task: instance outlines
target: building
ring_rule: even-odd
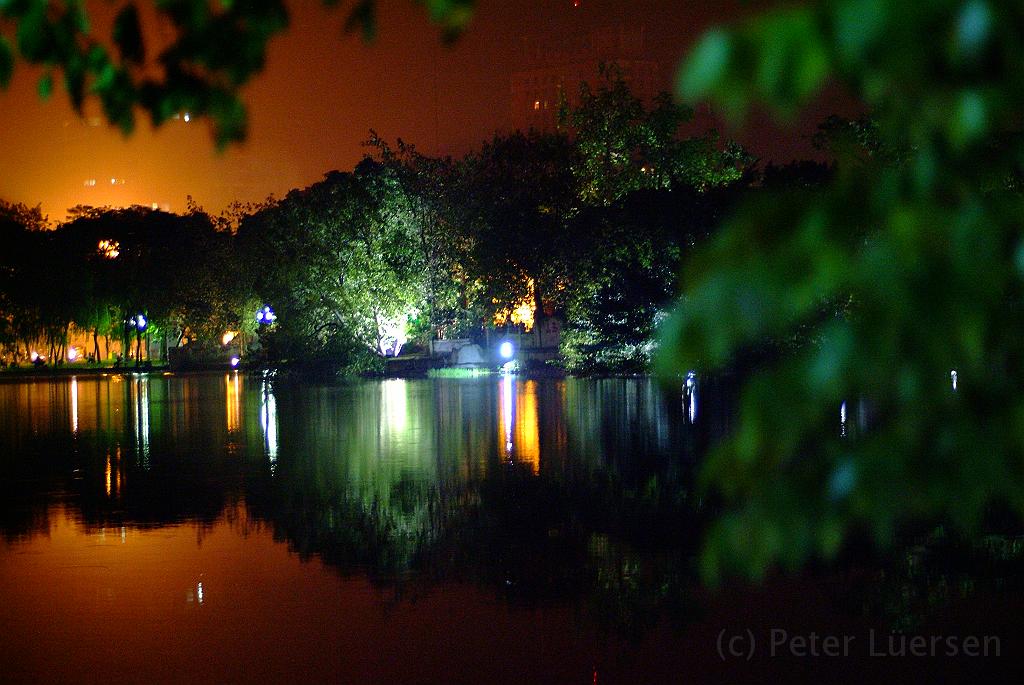
[[[587,83],[594,89],[601,80],[600,69],[601,64],[615,64],[633,94],[648,106],[657,94],[658,63],[647,58],[644,27],[636,29],[615,27],[593,30],[578,36],[527,37],[523,39],[519,68],[511,75],[511,119],[514,130],[553,131],[557,126],[560,103],[564,100],[570,108],[579,105],[581,83]]]

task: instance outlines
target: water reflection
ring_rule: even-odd
[[[78,409],[78,386],[76,377],[72,376],[70,385],[71,401],[72,406],[71,410],[72,420],[72,432],[77,434],[79,422]]]
[[[140,463],[144,469],[149,469],[150,443],[150,412],[149,389],[149,378],[144,375],[133,375],[129,382],[130,387],[135,445]]]
[[[223,522],[241,532],[264,527],[302,558],[318,557],[343,573],[401,586],[468,581],[494,589],[516,603],[587,598],[607,622],[636,627],[650,624],[649,606],[674,603],[687,567],[671,565],[641,579],[636,574],[655,539],[663,565],[666,551],[683,558],[692,551],[700,515],[687,497],[692,459],[678,397],[665,397],[654,383],[642,380],[529,380],[507,376],[460,380],[388,380],[313,387],[233,374],[205,376],[82,377],[45,384],[0,384],[0,465],[16,475],[3,488],[10,496],[0,510],[0,524],[9,539],[28,539],[51,530],[54,516],[68,516],[86,532],[118,531],[122,544],[133,531],[192,522],[197,542]],[[183,550],[148,537],[154,557],[170,560]],[[206,586],[197,581],[187,584],[195,603],[203,603]],[[627,590],[632,599],[621,607],[611,597]]]
[[[270,382],[267,378],[263,378],[261,385],[260,398],[260,422],[262,429],[265,452],[270,462],[272,475],[276,469],[278,450],[278,439],[277,435],[278,425],[276,402]]]
[[[241,427],[240,378],[238,372],[225,375],[226,424],[228,433],[235,433],[239,431]]]

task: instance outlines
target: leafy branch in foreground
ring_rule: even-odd
[[[13,0],[0,3],[0,89],[8,87],[17,61],[45,68],[37,86],[41,98],[50,97],[58,75],[76,111],[80,113],[87,98],[97,97],[107,120],[127,134],[135,128],[136,108],[143,110],[157,127],[182,111],[211,120],[216,143],[220,147],[245,139],[247,126],[246,109],[240,96],[241,88],[263,69],[269,42],[288,28],[289,18],[284,0],[251,0],[244,2],[197,0],[159,0],[143,10],[135,3],[127,3],[115,14],[110,36],[96,36],[83,1]],[[474,0],[413,0],[426,9],[432,21],[440,26],[446,39],[454,39],[470,19]],[[345,31],[361,30],[368,40],[375,36],[375,0],[360,0],[349,10]],[[172,39],[154,56],[147,49],[147,27],[156,23],[168,28]],[[335,6],[339,0],[324,0],[324,5]],[[155,12],[156,19],[142,19]]]
[[[729,368],[761,341],[784,339],[799,331],[806,342],[744,376],[738,426],[703,467],[703,483],[725,500],[725,512],[712,529],[702,559],[708,578],[735,571],[757,577],[778,564],[792,569],[812,558],[832,558],[856,532],[867,533],[883,546],[908,522],[943,522],[973,533],[997,510],[1024,513],[1024,373],[1018,336],[1024,325],[1020,176],[1024,141],[1018,134],[1024,98],[1023,10],[1018,3],[985,1],[917,3],[880,0],[873,2],[818,2],[766,12],[736,27],[706,33],[680,70],[679,93],[691,100],[712,99],[738,118],[755,102],[764,102],[785,115],[793,114],[831,82],[837,82],[867,105],[877,128],[846,127],[865,154],[840,156],[835,174],[823,189],[756,196],[723,228],[686,271],[684,291],[666,331],[662,371]],[[861,418],[865,431],[843,431],[839,420],[844,402],[850,422]]]

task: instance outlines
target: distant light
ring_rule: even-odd
[[[190,113],[186,112],[183,117],[184,122],[188,123],[189,121],[190,123]]]
[[[228,331],[223,334],[222,339],[222,345],[226,346],[232,342],[237,335],[237,331]]]
[[[68,357],[69,361],[75,361],[79,356],[78,349],[74,347],[70,347],[68,350]]]
[[[958,374],[956,370],[952,370],[950,373],[952,387],[953,391],[957,391],[958,385]]]
[[[119,255],[119,242],[115,240],[106,239],[98,241],[98,250],[101,256],[107,259],[116,259]]]
[[[117,180],[116,178],[111,178],[110,181],[111,185],[116,184]]]
[[[514,347],[510,341],[505,341],[500,344],[499,349],[499,353],[501,357],[507,360],[512,358],[514,354]]]
[[[38,360],[40,355],[37,352],[33,350],[30,354],[30,358],[32,362],[34,362]]]
[[[235,356],[233,356],[230,361],[232,367],[235,368],[239,365],[240,361],[239,357]]]
[[[131,322],[134,327],[141,331],[146,329],[148,322],[147,318],[142,314],[140,313],[133,318]]]

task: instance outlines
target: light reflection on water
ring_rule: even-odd
[[[319,668],[341,667],[309,646],[340,619],[351,623],[328,641],[333,650],[356,629],[377,635],[365,649],[393,656],[402,641],[465,628],[464,643],[495,629],[513,647],[521,636],[537,630],[568,653],[560,667],[546,659],[541,674],[566,667],[572,679],[604,659],[605,648],[580,643],[570,607],[581,602],[620,607],[600,621],[631,626],[642,616],[611,597],[637,595],[633,536],[662,532],[673,550],[687,540],[688,514],[666,516],[664,493],[687,488],[693,438],[679,403],[646,380],[533,380],[507,376],[460,380],[386,380],[309,387],[231,373],[226,376],[81,376],[65,380],[0,384],[0,534],[0,597],[19,596],[0,609],[0,624],[16,626],[0,649],[0,661],[14,665],[15,680],[75,676],[43,653],[71,643],[68,654],[101,653],[112,644],[148,678],[160,676],[136,654],[164,650],[174,668],[186,668],[178,655],[205,641],[225,651],[221,659],[201,649],[207,679],[238,680],[232,659],[251,658],[254,643],[273,674],[300,656]],[[399,631],[382,613],[382,591],[393,597],[428,594],[431,601],[401,609],[415,623]],[[677,576],[652,576],[638,605],[671,604]],[[494,603],[495,593],[514,606],[555,602],[539,628],[532,612],[510,614]],[[374,661],[374,668],[416,681],[419,671],[399,657],[392,665]],[[291,653],[267,642],[272,638],[293,646]]]

